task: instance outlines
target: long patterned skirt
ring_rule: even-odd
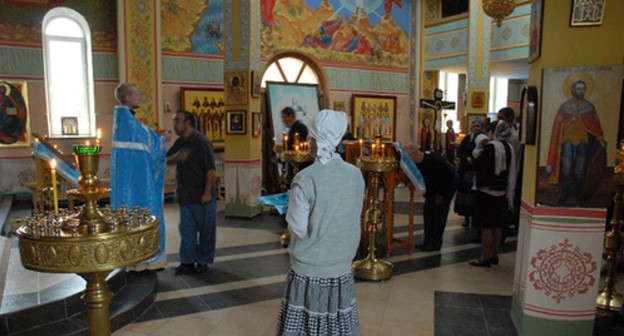
[[[335,278],[322,278],[301,276],[290,269],[287,278],[285,292],[280,309],[277,330],[277,335],[360,335],[360,329],[355,295],[354,280],[351,273]]]

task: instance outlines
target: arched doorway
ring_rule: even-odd
[[[294,84],[317,85],[319,94],[320,109],[326,108],[329,104],[329,99],[326,76],[324,72],[317,62],[308,56],[297,52],[284,52],[274,56],[267,64],[263,73],[261,83],[262,94],[261,97],[261,105],[263,117],[263,154],[263,185],[267,192],[271,194],[280,192],[279,185],[279,169],[273,147],[275,144],[273,139],[274,129],[273,124],[281,120],[274,120],[267,105],[266,86],[266,81]]]

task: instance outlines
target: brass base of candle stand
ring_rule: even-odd
[[[364,259],[353,262],[352,267],[352,272],[355,277],[362,279],[370,280],[375,281],[382,281],[388,279],[392,277],[392,271],[393,265],[390,263],[383,260],[378,259],[370,257],[365,259]]]
[[[614,311],[619,311],[622,305],[623,299],[623,295],[615,292],[608,293],[605,287],[605,290],[599,294],[596,302],[599,309],[604,309]]]
[[[280,236],[280,243],[282,247],[288,247],[289,244],[291,239],[291,234],[286,229]]]

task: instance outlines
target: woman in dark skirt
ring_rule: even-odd
[[[280,309],[276,335],[360,335],[360,330],[351,265],[360,241],[360,216],[363,204],[365,183],[359,169],[345,162],[335,150],[347,127],[347,115],[342,112],[323,110],[317,116],[315,124],[310,128],[310,152],[317,155],[315,162],[294,177],[289,195],[289,206],[286,218],[292,239],[289,245],[290,263],[283,300]]]
[[[460,179],[460,183],[456,195],[454,211],[458,214],[465,217],[465,220],[462,226],[467,227],[470,223],[470,218],[473,214],[475,192],[473,188],[475,172],[474,173],[472,152],[475,148],[475,140],[478,135],[483,133],[483,120],[476,118],[471,125],[471,133],[462,140],[458,149],[457,155],[460,161],[458,172]]]
[[[494,133],[494,139],[482,148],[476,148],[473,154],[474,160],[474,167],[477,173],[476,183],[478,189],[475,202],[474,217],[474,224],[481,229],[482,251],[481,258],[475,261],[471,261],[469,265],[481,267],[490,267],[490,265],[497,265],[499,261],[498,254],[502,238],[502,229],[505,223],[506,214],[513,206],[514,193],[516,174],[515,156],[512,148],[507,142],[512,133],[511,129],[505,121],[499,120]]]

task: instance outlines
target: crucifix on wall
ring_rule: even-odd
[[[455,110],[455,104],[456,103],[442,100],[443,96],[443,91],[440,89],[434,89],[434,99],[420,99],[420,107],[425,108],[430,108],[434,110],[434,121],[433,130],[430,129],[431,120],[427,125],[427,118],[423,122],[423,128],[421,132],[421,150],[429,150],[433,149],[440,153],[442,149],[440,139],[441,122],[440,118],[442,110]]]

